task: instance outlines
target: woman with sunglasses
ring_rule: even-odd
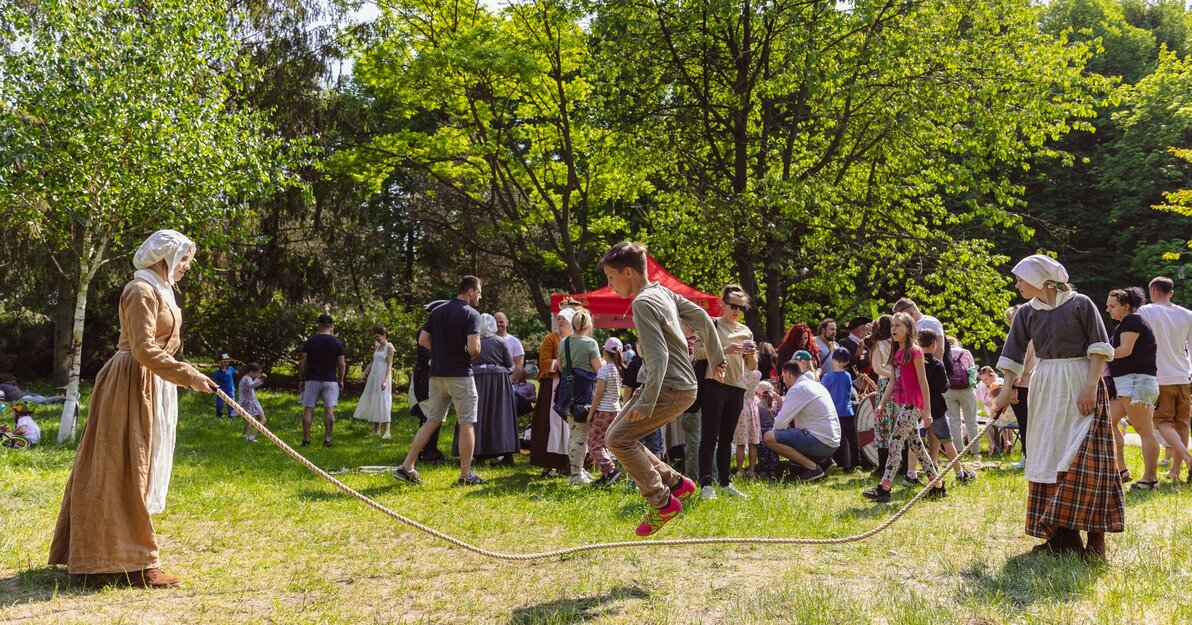
[[[733,438],[743,406],[747,375],[757,369],[757,353],[751,330],[738,320],[750,306],[751,299],[739,285],[731,284],[724,287],[722,294],[722,316],[716,319],[715,323],[727,362],[727,367],[722,381],[717,380],[714,371],[709,371],[702,344],[697,342],[695,350],[697,376],[701,378],[698,400],[702,410],[698,464],[702,499],[714,499],[716,495],[712,487],[712,474],[716,472],[721,492],[736,497],[746,497],[731,483],[730,466]]]

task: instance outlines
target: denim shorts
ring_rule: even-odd
[[[920,437],[926,440],[929,430],[934,434],[937,440],[942,441],[952,441],[952,436],[948,419],[944,416],[936,417],[933,415],[932,425],[928,428],[920,428]]]
[[[1133,404],[1149,404],[1153,405],[1157,402],[1159,395],[1159,387],[1156,376],[1141,374],[1129,374],[1122,376],[1113,376],[1114,383],[1118,397],[1130,397]]]
[[[811,460],[820,461],[832,456],[837,450],[837,446],[830,446],[824,443],[805,429],[797,428],[788,428],[772,431],[777,442],[793,448]]]

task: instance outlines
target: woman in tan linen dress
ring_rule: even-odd
[[[163,387],[156,379],[210,393],[215,383],[194,368],[173,358],[180,347],[181,314],[173,299],[172,285],[187,272],[196,247],[188,238],[174,231],[162,230],[149,237],[134,256],[135,278],[124,287],[119,306],[120,336],[117,350],[97,375],[89,413],[65,493],[50,552],[49,564],[64,564],[90,586],[117,583],[139,586],[177,586],[178,580],[158,569],[158,548],[150,514],[164,506],[163,470],[166,485],[172,459],[159,453],[173,448],[173,427],[159,412],[163,394],[177,392],[171,387]]]

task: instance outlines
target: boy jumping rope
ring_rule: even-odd
[[[662,427],[683,413],[697,398],[698,380],[688,356],[687,341],[680,327],[680,320],[693,328],[705,346],[709,364],[715,367],[716,376],[723,377],[725,359],[719,337],[711,318],[702,308],[648,278],[646,248],[640,244],[622,241],[611,248],[602,259],[601,265],[610,286],[621,298],[633,298],[631,308],[641,350],[646,356],[638,378],[643,385],[636,390],[606,431],[606,443],[632,479],[649,505],[645,518],[635,531],[641,537],[652,535],[682,510],[682,502],[697,491],[696,484],[664,463],[639,442],[642,437]]]

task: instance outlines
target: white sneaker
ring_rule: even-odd
[[[1011,464],[1011,468],[1020,470],[1025,468],[1026,462],[1024,457],[1023,459]]]
[[[734,485],[730,483],[729,485],[721,488],[721,492],[736,498],[747,499],[748,497],[746,494],[737,489]]]
[[[708,485],[701,488],[700,497],[701,500],[713,500],[718,498],[712,486]]]
[[[591,483],[592,479],[584,473],[571,476],[568,484],[572,486],[587,485]]]

